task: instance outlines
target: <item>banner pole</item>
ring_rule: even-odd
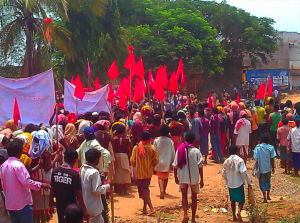
[[[78,98],[76,98],[76,116],[78,116]]]

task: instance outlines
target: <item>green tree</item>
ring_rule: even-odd
[[[103,14],[99,15],[92,13],[91,9],[86,7],[80,11],[69,9],[68,13],[69,17],[69,21],[65,25],[67,29],[71,31],[71,38],[74,44],[77,57],[73,60],[65,59],[66,67],[65,73],[72,75],[81,74],[86,76],[87,66],[87,58],[89,59],[92,71],[92,76],[96,75],[106,77],[106,73],[114,59],[119,64],[123,63],[126,58],[127,52],[128,40],[126,39],[127,33],[125,29],[120,26],[119,14],[116,0],[107,0],[106,6]]]
[[[43,70],[42,66],[49,68],[50,64],[48,48],[45,37],[46,28],[44,24],[44,20],[47,16],[47,11],[58,13],[67,18],[67,2],[64,0],[2,0],[0,3],[0,7],[2,12],[1,19],[1,29],[0,33],[1,49],[1,53],[5,56],[9,55],[12,57],[16,56],[13,53],[15,48],[22,45],[25,41],[25,48],[23,51],[24,56],[21,74],[22,77],[31,76],[42,71]],[[69,32],[59,25],[55,23],[51,23],[50,28],[54,46],[58,48],[67,54],[71,59],[72,51],[72,45],[69,36]],[[42,59],[42,55],[47,56]]]
[[[187,73],[194,74],[210,75],[218,73],[222,73],[222,65],[221,67],[222,57],[226,54],[221,47],[219,41],[215,39],[217,33],[201,15],[195,10],[177,7],[177,4],[173,2],[165,2],[163,1],[158,4],[148,4],[145,13],[146,14],[144,24],[129,28],[132,40],[132,43],[135,48],[135,54],[143,57],[146,68],[154,68],[166,63],[169,71],[176,70],[179,59],[183,58]],[[148,3],[151,1],[144,1]]]
[[[268,57],[273,55],[274,52],[277,48],[277,42],[279,38],[273,26],[275,22],[273,19],[262,17],[251,16],[248,12],[229,5],[226,1],[219,3],[213,1],[189,0],[189,2],[194,4],[197,9],[210,24],[214,28],[218,30],[218,37],[224,50],[228,53],[223,62],[230,66],[236,62],[241,66],[244,57],[247,53],[251,60],[252,67],[255,67],[257,63],[261,61],[264,63],[268,62]]]

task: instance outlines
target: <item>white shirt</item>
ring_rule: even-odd
[[[287,139],[291,141],[291,146],[292,152],[299,153],[300,153],[300,128],[294,127],[295,128],[291,129],[288,135]]]
[[[246,125],[242,125],[239,130],[240,131],[236,131],[236,127],[234,130],[234,134],[237,134],[237,138],[236,143],[237,146],[249,146],[249,136],[251,132],[251,122],[248,120],[244,118],[242,119],[245,121]]]
[[[278,95],[278,90],[275,90],[274,92],[274,96],[277,97]]]
[[[236,87],[233,89],[236,94],[238,93],[237,87]]]
[[[100,172],[104,171],[105,172],[109,172],[109,163],[111,163],[111,156],[109,151],[100,145],[98,141],[95,139],[87,141],[86,140],[83,142],[77,150],[77,151],[79,155],[78,160],[80,161],[81,165],[85,163],[86,159],[85,158],[85,152],[89,151],[88,150],[93,148],[98,150],[101,152],[101,156],[99,164],[97,167]]]
[[[174,160],[175,154],[175,150],[173,141],[170,138],[162,136],[163,137],[157,137],[154,141],[153,145],[156,149],[157,152],[159,156],[159,162],[155,168],[156,171],[163,172],[169,172],[172,164]]]
[[[109,184],[103,185],[102,184],[99,171],[93,167],[86,164],[84,164],[81,171],[81,177],[82,191],[83,199],[89,215],[92,216],[96,216],[102,213],[103,209],[102,199],[101,198],[101,194],[105,194],[107,190],[107,189],[111,188]]]
[[[226,159],[223,165],[222,175],[226,181],[226,185],[230,188],[237,188],[244,184],[246,179],[248,185],[253,185],[253,181],[252,183],[250,176],[247,173],[247,169],[243,159],[236,155],[232,155],[227,159]]]
[[[173,163],[173,167],[178,169],[177,170],[177,174],[180,184],[198,185],[200,179],[199,168],[203,167],[202,159],[202,155],[199,149],[198,149],[194,147],[189,147],[188,150],[188,155],[187,164],[182,167],[182,169],[176,167],[178,163],[177,159],[178,155],[178,150],[176,151],[175,158]],[[190,165],[190,172],[188,166],[188,165],[188,161]]]

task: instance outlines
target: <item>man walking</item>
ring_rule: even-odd
[[[222,163],[224,162],[223,153],[222,155],[221,136],[221,122],[223,122],[223,120],[219,114],[218,115],[218,110],[215,106],[212,110],[213,112],[213,116],[211,116],[210,121],[210,125],[211,133],[210,131],[211,137],[211,142],[214,154],[214,162],[217,163]]]
[[[6,146],[6,147],[9,158],[3,164],[0,169],[0,177],[2,185],[3,191],[6,197],[5,202],[6,209],[8,210],[10,217],[12,223],[33,223],[33,212],[32,208],[33,202],[32,197],[31,190],[37,191],[41,189],[50,189],[50,185],[49,185],[31,180],[28,172],[25,166],[20,160],[20,158],[23,153],[23,142],[19,139],[15,139]]]

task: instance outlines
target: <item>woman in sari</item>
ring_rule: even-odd
[[[178,147],[182,144],[183,134],[184,127],[183,127],[182,123],[179,122],[179,118],[177,114],[173,114],[172,116],[172,120],[170,124],[169,125],[171,136],[172,141],[173,139],[175,151],[177,151]]]
[[[124,192],[124,194],[128,194],[128,187],[131,183],[131,176],[130,165],[129,161],[131,154],[131,145],[129,139],[126,135],[126,130],[125,126],[121,125],[117,126],[116,135],[112,140],[112,145],[115,158],[115,164],[114,162],[115,172],[114,180],[115,186],[115,192],[122,195]]]

